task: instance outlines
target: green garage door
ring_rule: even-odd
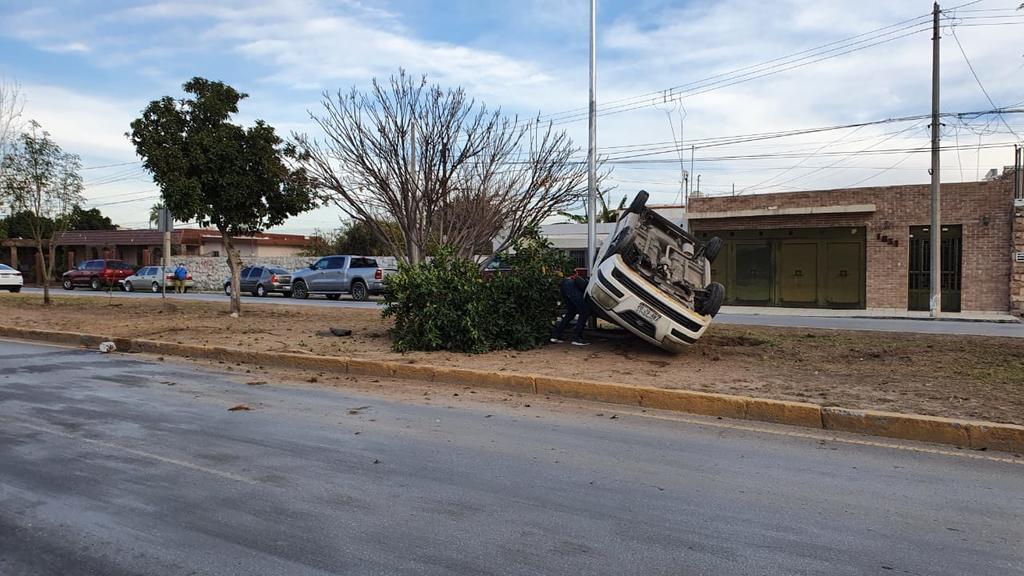
[[[712,266],[712,278],[726,286],[726,304],[738,305],[834,308],[865,308],[865,268],[866,246],[864,228],[817,228],[805,229],[698,231],[697,235],[702,238],[718,236],[725,240],[725,246]]]
[[[814,241],[781,241],[779,248],[779,274],[780,296],[779,301],[782,306],[793,306],[797,307],[816,306],[818,299],[818,276],[817,272],[818,256],[818,243]]]
[[[861,271],[863,266],[861,258],[864,248],[862,244],[854,242],[827,242],[826,304],[830,307],[841,308],[857,307],[861,300],[861,289],[864,284]]]
[[[771,245],[766,242],[753,243],[737,242],[734,249],[735,261],[733,269],[735,281],[733,285],[733,298],[736,303],[751,305],[770,305],[772,284],[771,271]]]

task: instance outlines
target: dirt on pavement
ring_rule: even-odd
[[[617,331],[592,336],[593,345],[583,348],[560,344],[527,351],[503,351],[477,355],[442,352],[401,354],[390,351],[389,325],[376,310],[346,308],[244,305],[241,318],[228,317],[227,304],[180,301],[164,304],[156,297],[149,299],[56,298],[54,305],[46,309],[36,295],[4,295],[0,300],[1,324],[25,327],[275,351],[335,355],[497,371],[522,372],[580,378],[617,383],[746,395],[840,406],[1024,424],[1024,338],[1011,338],[742,326],[714,324],[699,342],[678,355],[670,355]],[[351,336],[328,336],[331,327],[353,330]]]

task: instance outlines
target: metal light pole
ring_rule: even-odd
[[[590,56],[589,125],[588,166],[587,232],[587,258],[588,274],[595,274],[596,246],[596,236],[597,178],[596,165],[597,145],[596,112],[596,0],[590,0]]]
[[[939,318],[941,314],[941,233],[940,210],[940,126],[939,122],[940,104],[939,90],[940,86],[939,60],[940,56],[940,28],[939,24],[940,12],[939,4],[935,2],[933,12],[933,59],[932,82],[931,155],[931,217],[930,240],[930,294],[929,309],[931,318]]]

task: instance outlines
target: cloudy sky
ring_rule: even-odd
[[[241,106],[240,123],[263,118],[285,135],[293,131],[315,132],[307,118],[324,92],[363,86],[402,67],[444,85],[461,85],[479,100],[514,115],[546,115],[585,147],[588,68],[588,2],[584,0],[234,0],[132,2],[120,0],[2,0],[0,77],[19,82],[26,100],[26,116],[38,120],[64,148],[83,157],[88,200],[124,227],[143,227],[159,192],[141,168],[124,132],[148,102],[165,94],[180,95],[180,85],[193,75],[222,80],[251,95]],[[679,142],[689,170],[691,144],[703,194],[753,193],[928,181],[928,121],[919,119],[762,139],[732,137],[853,124],[929,113],[931,80],[930,1],[728,0],[598,0],[599,148],[612,161],[615,198],[645,187],[659,204],[679,201]],[[1018,0],[961,0],[944,7],[942,45],[942,109],[949,113],[1019,106],[1024,102],[1024,13]],[[981,178],[988,169],[1012,164],[1012,145],[1024,131],[1024,114],[944,119],[942,179],[949,182]],[[281,230],[304,233],[337,225],[338,213],[323,209],[290,220]]]

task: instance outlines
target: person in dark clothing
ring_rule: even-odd
[[[572,344],[580,346],[588,345],[583,339],[583,332],[590,313],[589,305],[586,301],[585,292],[588,283],[585,277],[577,275],[563,279],[560,284],[560,289],[565,309],[565,313],[555,326],[549,341],[553,343],[563,342],[563,335],[570,322],[576,317],[576,322],[572,335]]]

